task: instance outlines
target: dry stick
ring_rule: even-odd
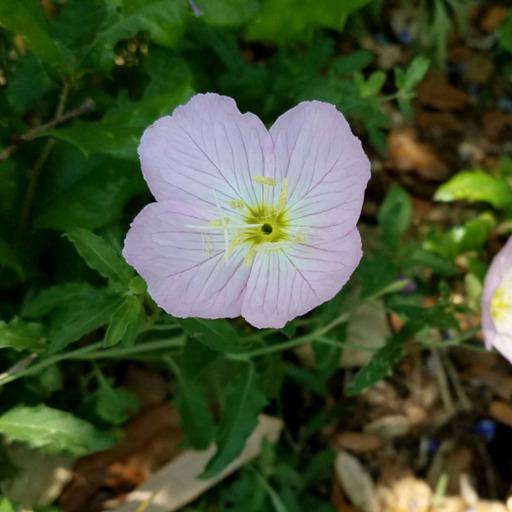
[[[472,410],[471,402],[466,393],[461,383],[459,378],[458,373],[451,360],[448,354],[442,353],[442,358],[448,374],[460,404],[463,410],[467,412]]]
[[[437,379],[443,404],[448,417],[450,418],[455,414],[455,410],[449,387],[448,379],[444,369],[442,360],[439,353],[438,349],[432,349],[431,354],[433,358],[435,366],[435,375]]]

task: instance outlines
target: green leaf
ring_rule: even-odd
[[[42,290],[36,295],[27,299],[22,306],[21,316],[29,318],[34,318],[44,316],[50,313],[59,306],[67,305],[71,302],[78,301],[83,297],[91,293],[91,290],[94,290],[92,286],[84,282],[77,283],[64,283],[47,288]]]
[[[362,80],[360,84],[360,94],[362,98],[368,98],[376,95],[381,89],[385,81],[387,76],[384,71],[378,71],[371,74],[369,78],[366,81]],[[357,76],[362,76],[358,74]]]
[[[373,59],[372,53],[367,50],[359,50],[346,55],[336,58],[332,63],[328,71],[338,77],[349,76],[360,71],[371,63]]]
[[[127,296],[116,311],[113,314],[105,336],[104,343],[105,347],[114,345],[123,340],[124,336],[131,324],[137,321],[142,310],[142,305],[139,299],[134,296]]]
[[[179,318],[175,318],[176,322],[180,325],[189,336],[193,337],[213,350],[224,353],[233,353],[240,352],[240,339],[238,333],[226,319],[218,319],[210,320],[198,318],[189,318],[185,319]]]
[[[499,27],[498,32],[498,39],[501,47],[510,52],[512,52],[512,11],[510,11],[505,22]]]
[[[397,334],[388,339],[387,343],[375,353],[370,361],[358,372],[350,383],[345,389],[345,392],[348,396],[357,394],[377,382],[391,373],[394,365],[403,357],[402,344],[415,334],[416,334],[423,324],[411,322],[407,322]]]
[[[42,60],[63,70],[67,70],[67,65],[65,60],[48,33],[48,27],[42,11],[40,3],[36,0],[17,0],[13,2],[9,0],[0,0],[0,25],[13,32],[21,34],[25,44],[35,55],[39,56]]]
[[[58,129],[44,131],[38,134],[39,137],[51,136],[71,143],[87,155],[98,153],[108,154],[120,158],[124,158],[132,160],[139,160],[136,149],[143,130],[158,118],[171,113],[175,107],[186,102],[192,96],[193,92],[188,83],[181,83],[170,92],[131,103],[109,111],[99,122],[76,122],[72,126]]]
[[[16,317],[8,323],[0,320],[0,348],[11,348],[17,351],[28,350],[32,352],[40,352],[44,349],[46,341],[45,330],[42,324],[31,322],[25,322]]]
[[[116,282],[128,284],[132,278],[134,273],[132,269],[118,252],[102,238],[87,230],[79,228],[75,228],[67,232],[68,237],[89,267],[96,270],[103,276]]]
[[[6,412],[0,416],[0,433],[4,434],[10,441],[19,441],[28,443],[31,447],[40,448],[52,453],[63,452],[80,456],[107,449],[114,445],[116,441],[115,437],[108,432],[99,430],[86,421],[76,417],[71,413],[41,405],[35,407],[19,406]]]
[[[464,171],[457,174],[439,188],[435,194],[434,199],[439,201],[448,202],[459,200],[466,200],[470,202],[488,202],[496,208],[501,209],[506,208],[512,204],[512,191],[510,186],[504,178],[495,177],[482,170],[476,170],[474,171]]]
[[[314,29],[319,27],[342,31],[349,15],[354,11],[368,4],[372,0],[282,0],[278,2],[274,0],[263,0],[261,11],[255,19],[248,25],[246,34],[248,40],[275,43],[282,46],[297,42],[309,42],[312,38]]]
[[[409,196],[405,190],[399,187],[395,187],[389,191],[381,206],[377,216],[377,219],[382,230],[382,234],[384,242],[390,248],[395,250],[398,246],[399,240],[401,236],[407,229],[411,223],[413,211],[411,202]]]
[[[215,427],[206,397],[203,389],[197,379],[186,379],[175,365],[174,370],[179,382],[178,392],[175,396],[174,401],[180,417],[185,446],[200,450],[206,449],[214,437]]]
[[[60,309],[53,313],[51,319],[51,326],[48,338],[50,343],[49,347],[50,353],[56,353],[88,333],[95,330],[109,322],[112,316],[121,304],[122,298],[116,295],[107,294],[99,290],[91,290],[91,292],[81,297],[80,300],[67,304],[64,309]]]
[[[121,425],[128,419],[131,413],[137,412],[139,405],[138,401],[135,395],[122,387],[114,387],[106,379],[102,378],[99,381],[99,388],[96,393],[95,398],[95,411],[98,416],[109,424],[116,425]]]
[[[426,58],[421,56],[416,56],[410,64],[405,73],[405,80],[402,87],[398,88],[407,91],[412,91],[419,82],[423,79],[427,72],[430,65],[430,60]]]
[[[250,20],[258,12],[260,7],[258,0],[196,0],[195,2],[198,8],[202,11],[201,20],[213,26],[238,26]]]
[[[7,498],[3,496],[0,496],[0,512],[17,512],[17,508],[13,502],[12,502]]]
[[[38,214],[35,221],[37,227],[67,231],[77,227],[93,230],[119,218],[123,208],[128,199],[147,190],[138,163],[118,160],[98,155],[88,158],[70,144],[63,144],[55,148],[47,162],[46,190],[41,190],[40,194],[43,199],[36,209]]]
[[[258,417],[266,404],[266,400],[257,382],[254,368],[249,365],[248,372],[239,372],[229,383],[226,388],[221,421],[215,439],[217,446],[217,451],[207,465],[200,477],[206,479],[216,476],[232,461],[239,456],[245,445],[246,440],[257,425]]]
[[[424,248],[410,245],[410,254],[409,256],[412,263],[421,265],[442,276],[449,277],[457,275],[458,271],[456,266],[453,261],[446,260],[446,258]]]
[[[24,279],[24,274],[23,269],[19,260],[14,252],[8,244],[0,237],[0,267],[6,267],[11,269],[15,271],[19,279],[22,280]]]

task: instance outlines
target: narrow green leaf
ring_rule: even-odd
[[[238,333],[226,319],[219,319],[211,320],[196,318],[189,318],[185,319],[179,318],[175,318],[176,322],[184,329],[187,334],[192,337],[203,343],[213,350],[224,353],[233,353],[240,352],[240,339]]]
[[[53,453],[64,452],[76,455],[83,455],[110,448],[117,440],[108,432],[99,430],[86,421],[76,417],[71,413],[51,408],[44,405],[40,405],[36,407],[19,406],[6,412],[0,416],[0,433],[4,434],[9,440],[25,442],[36,448],[40,448]]]
[[[139,299],[134,296],[127,296],[116,311],[113,314],[105,336],[104,343],[105,346],[111,346],[116,344],[122,340],[130,325],[138,319],[141,311],[142,311],[142,305]]]
[[[7,323],[0,320],[0,348],[11,348],[18,351],[27,350],[34,352],[39,352],[44,349],[46,340],[44,325],[32,322],[25,322],[15,317],[11,322]]]
[[[512,52],[512,11],[510,11],[506,20],[498,29],[498,39],[501,47],[510,52]]]
[[[80,228],[75,228],[67,232],[68,237],[74,245],[79,254],[83,257],[88,266],[96,270],[105,277],[121,283],[128,284],[132,278],[134,273],[130,266],[126,262],[121,255],[114,250],[105,240],[91,232]]]
[[[402,344],[416,333],[422,327],[422,323],[411,322],[407,322],[397,334],[388,339],[387,343],[374,354],[372,358],[355,376],[352,381],[345,389],[346,395],[355,395],[377,382],[391,373],[394,365],[403,357]]]
[[[466,200],[470,202],[488,202],[496,208],[501,209],[506,208],[512,204],[512,191],[510,186],[507,181],[503,178],[493,176],[482,170],[477,170],[473,171],[464,171],[457,174],[441,186],[434,195],[434,199],[438,201],[449,202],[457,200]]]
[[[430,65],[430,60],[422,56],[416,56],[410,64],[405,73],[405,82],[403,85],[403,89],[407,91],[412,91],[417,84],[423,79],[427,72]]]
[[[40,3],[36,0],[17,0],[14,2],[10,0],[0,0],[0,25],[13,32],[21,34],[26,45],[32,52],[43,60],[63,70],[67,69],[67,65],[65,60],[48,33],[47,24],[42,11]]]
[[[390,248],[395,250],[398,246],[399,240],[401,236],[407,229],[411,223],[413,211],[411,202],[409,196],[405,190],[399,187],[395,187],[390,190],[383,202],[377,216],[377,219],[382,230],[384,243]]]
[[[0,512],[17,512],[17,507],[7,498],[3,496],[0,496]]]
[[[201,16],[202,21],[213,26],[237,26],[250,20],[259,10],[259,0],[196,0],[196,5],[203,13]]]
[[[247,438],[257,425],[258,417],[266,404],[266,400],[258,384],[254,368],[250,365],[247,372],[240,372],[231,380],[226,388],[222,419],[215,437],[217,447],[217,451],[207,465],[200,477],[205,479],[214,477],[239,455],[243,449]]]
[[[215,429],[212,415],[209,409],[209,405],[203,389],[197,380],[185,379],[182,374],[178,371],[179,387],[178,392],[175,397],[174,402],[179,413],[181,422],[181,429],[184,434],[184,440],[185,446],[200,450],[206,449],[214,437]]]

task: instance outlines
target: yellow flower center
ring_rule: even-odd
[[[227,203],[233,214],[238,219],[233,223],[227,211],[222,209],[214,191],[214,196],[219,218],[208,222],[207,226],[186,226],[191,228],[203,229],[222,230],[224,234],[225,257],[226,263],[229,257],[238,246],[247,245],[248,249],[244,258],[244,264],[249,265],[258,251],[281,249],[306,241],[307,228],[293,229],[286,209],[286,204],[288,197],[288,185],[286,177],[282,180],[280,195],[275,205],[268,199],[270,188],[276,186],[275,179],[256,175],[252,178],[254,183],[263,185],[263,202],[255,204],[249,204],[239,199],[231,200]],[[211,253],[211,247],[207,248]]]
[[[499,321],[503,319],[504,316],[512,316],[512,297],[508,296],[511,294],[506,293],[504,285],[502,283],[496,290],[492,298],[491,303],[491,314],[495,321]]]

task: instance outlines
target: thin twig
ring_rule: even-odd
[[[41,132],[55,128],[60,125],[81,116],[95,108],[95,104],[92,99],[88,98],[78,107],[64,114],[57,115],[54,120],[32,129],[26,133],[18,137],[17,142],[3,149],[0,153],[0,162],[8,159],[13,152],[17,149],[21,143],[30,141],[37,137]]]

